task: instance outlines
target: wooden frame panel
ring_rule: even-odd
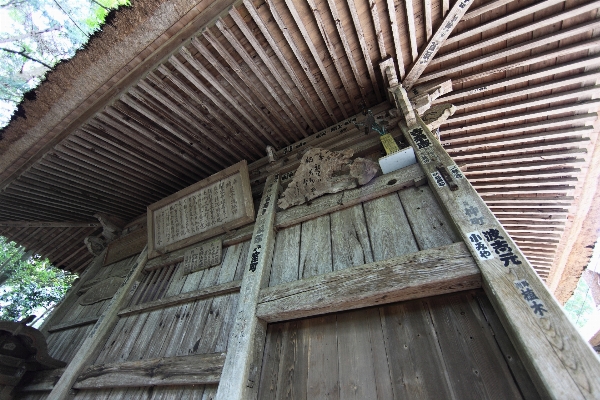
[[[246,225],[254,220],[254,208],[252,200],[247,163],[244,160],[213,175],[155,203],[148,206],[147,218],[148,234],[148,250],[149,258],[154,258],[165,253],[182,248],[224,232]],[[193,235],[174,240],[162,246],[157,246],[156,242],[155,219],[156,214],[165,208],[189,196],[221,181],[239,174],[240,179],[242,204],[240,204],[242,214],[236,218],[225,222],[219,225],[215,224],[207,229]],[[181,219],[183,220],[187,217],[181,213]]]

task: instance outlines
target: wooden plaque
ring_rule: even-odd
[[[103,265],[105,266],[117,262],[141,252],[146,244],[148,236],[146,229],[139,229],[116,240],[108,244],[108,249],[105,256]]]
[[[247,164],[244,160],[172,195],[148,207],[147,219],[148,223],[148,248],[149,258],[154,258],[160,255],[182,248],[224,232],[240,227],[254,221],[254,208],[252,200]]]
[[[183,267],[183,274],[189,274],[207,268],[221,264],[222,254],[222,240],[211,240],[203,243],[186,251],[184,255]]]

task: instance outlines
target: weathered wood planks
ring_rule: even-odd
[[[77,389],[91,389],[113,387],[130,387],[164,385],[198,385],[214,383],[218,383],[225,358],[225,353],[214,353],[186,356],[148,359],[111,364],[95,365],[87,368],[77,379],[73,387]]]
[[[521,398],[522,389],[532,384],[527,374],[521,375],[522,383],[508,373],[507,361],[494,337],[503,331],[493,332],[487,326],[488,320],[480,308],[476,296],[483,293],[479,290],[385,305],[373,308],[334,313],[306,319],[269,324],[258,399],[273,400],[294,398],[321,399],[377,399],[386,400],[394,398],[427,399],[431,398],[488,399]],[[530,393],[532,399],[538,398],[535,393]]]
[[[600,384],[594,377],[600,373],[600,363],[588,344],[583,340],[512,239],[495,217],[437,140],[417,116],[418,123],[405,128],[405,136],[414,148],[420,163],[427,174],[430,185],[443,208],[448,211],[460,235],[469,246],[481,270],[484,288],[498,315],[502,321],[542,396],[558,398],[595,398],[600,396]],[[458,190],[450,191],[447,183],[440,184],[438,167],[454,171],[452,176]]]
[[[273,175],[268,178],[257,214],[254,231],[247,262],[248,269],[244,274],[240,293],[238,309],[231,332],[227,355],[220,384],[216,397],[221,400],[240,399],[257,395],[257,383],[260,378],[260,369],[266,329],[266,324],[255,317],[256,304],[260,289],[266,285],[269,278],[275,238],[274,226],[276,205],[279,191],[279,176]]]
[[[264,289],[260,293],[256,316],[270,322],[316,315],[337,311],[358,308],[464,290],[480,287],[481,283],[479,272],[465,244],[454,244],[448,246],[419,252],[342,270]]]

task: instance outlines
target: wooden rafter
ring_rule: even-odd
[[[235,9],[232,9],[230,15],[238,27],[257,53],[262,61],[268,68],[270,72],[276,80],[300,113],[309,127],[315,131],[317,130],[312,120],[298,101],[295,95],[290,87],[268,56],[246,24],[243,19]],[[300,82],[295,73],[290,67],[286,69],[287,62],[282,62],[284,68],[298,88],[303,87]],[[312,101],[305,90],[300,92],[317,119],[319,115]],[[221,21],[217,21],[216,25],[223,34],[229,33],[228,38],[234,36],[228,30],[227,26]],[[302,134],[306,136],[305,130],[301,130]],[[280,60],[285,58],[281,55]],[[269,33],[266,37],[271,37]],[[266,27],[263,27],[266,33]],[[258,24],[259,28],[262,25]]]
[[[447,15],[438,29],[428,42],[426,46],[416,60],[408,73],[402,82],[402,86],[406,89],[410,89],[417,81],[421,75],[434,58],[436,54],[450,35],[472,2],[471,0],[457,0]],[[411,1],[406,1],[407,4]]]
[[[302,54],[298,46],[282,18],[273,1],[267,0],[266,2],[273,17],[300,65],[311,83],[314,89],[327,111],[330,117],[334,121],[338,121],[331,106],[327,101],[324,93],[321,89],[314,74],[313,74],[307,61]],[[286,1],[286,4],[293,17],[295,22],[299,29],[310,52],[339,108],[344,114],[345,119],[347,114],[337,91],[336,91],[329,75],[325,69],[321,59],[317,53],[314,45],[299,16],[294,4]]]
[[[308,0],[308,2],[316,21],[321,35],[338,74],[346,91],[348,97],[355,113],[359,113],[357,102],[353,101],[351,94],[351,84],[347,77],[341,64],[335,48],[332,44],[333,43],[332,39],[327,32],[327,28],[322,16],[314,0]]]
[[[378,103],[381,101],[381,96],[377,82],[371,58],[369,52],[369,48],[366,43],[360,21],[356,8],[355,4],[355,0],[348,0],[347,4],[350,12],[356,33],[358,37],[361,49],[367,68],[373,89],[375,92]]]
[[[402,48],[400,42],[400,37],[396,15],[394,0],[387,0],[387,4],[388,12],[394,45],[396,56],[396,62],[398,67],[400,79],[404,78],[406,74],[404,63],[403,54]]]
[[[446,67],[442,70],[423,75],[416,83],[420,83],[449,75],[465,69],[480,65],[484,65],[489,62],[511,56],[569,38],[584,33],[588,32],[600,27],[600,21],[595,20],[590,22],[586,22],[571,28],[550,33],[546,35],[493,52],[455,65]],[[484,72],[474,74],[464,79],[458,79],[453,83],[462,83],[468,80],[479,79],[497,72],[501,72],[553,58],[598,46],[600,39],[592,39],[588,41],[571,46],[550,51],[534,57],[528,57],[517,62],[508,63]],[[436,58],[433,62],[437,62]]]

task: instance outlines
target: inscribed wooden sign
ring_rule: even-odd
[[[154,258],[162,254],[191,245],[202,240],[247,224],[254,220],[254,209],[249,181],[247,164],[245,160],[149,206],[147,215],[148,227],[148,244],[149,258]]]
[[[123,277],[117,277],[113,276],[99,282],[98,282],[82,295],[79,299],[79,304],[84,306],[93,304],[100,301],[112,298],[122,283],[124,279]]]
[[[205,242],[185,252],[183,264],[183,274],[189,274],[207,268],[221,264],[222,252],[222,240],[212,240],[214,241]]]
[[[139,229],[131,233],[110,243],[104,259],[104,266],[108,265],[132,256],[141,252],[145,246],[148,238],[147,231],[144,229]]]

